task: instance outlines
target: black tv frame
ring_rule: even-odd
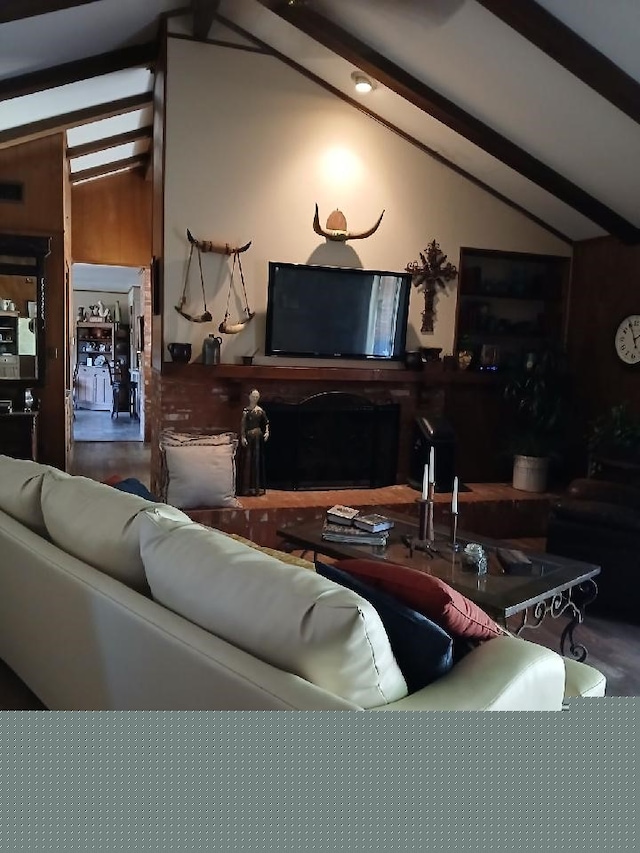
[[[406,349],[406,340],[409,316],[409,307],[412,277],[411,273],[403,271],[363,269],[358,267],[339,267],[269,261],[265,339],[265,355],[275,357],[356,360],[383,362],[398,362],[404,360]],[[395,354],[389,356],[364,353],[338,353],[331,351],[305,351],[274,349],[273,342],[273,304],[274,272],[277,267],[303,272],[307,270],[322,271],[325,275],[340,276],[346,274],[368,276],[380,275],[401,278],[406,282],[402,291],[403,302],[399,310],[398,319],[403,324],[398,348]]]

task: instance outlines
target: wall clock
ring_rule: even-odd
[[[615,334],[615,349],[618,356],[623,363],[630,365],[640,365],[640,315],[636,314],[632,314],[624,318],[620,323]]]

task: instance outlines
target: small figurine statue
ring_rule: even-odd
[[[98,315],[102,320],[104,322],[112,322],[112,318],[110,309],[105,306],[102,300],[98,300]]]
[[[260,395],[257,389],[253,389],[249,395],[249,405],[243,409],[241,422],[240,437],[242,449],[242,461],[239,493],[247,495],[263,495],[266,490],[266,484],[264,450],[264,443],[269,440],[270,431],[268,418],[263,408],[258,405]]]

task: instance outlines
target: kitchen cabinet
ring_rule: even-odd
[[[78,322],[76,343],[77,361],[77,378],[76,405],[80,408],[86,408],[111,411],[114,405],[114,396],[112,379],[119,379],[118,391],[115,401],[118,411],[129,412],[129,389],[128,376],[130,352],[129,326],[117,323]]]
[[[109,368],[79,365],[77,371],[76,396],[76,406],[79,408],[110,411],[112,407],[112,386]]]

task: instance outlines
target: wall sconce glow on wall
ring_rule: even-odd
[[[362,176],[362,164],[360,158],[352,151],[345,147],[335,146],[325,152],[322,164],[322,178],[328,185],[340,187],[357,182]]]
[[[372,81],[365,75],[360,72],[354,72],[351,76],[355,86],[356,91],[362,94],[366,94],[372,91],[374,87]]]

